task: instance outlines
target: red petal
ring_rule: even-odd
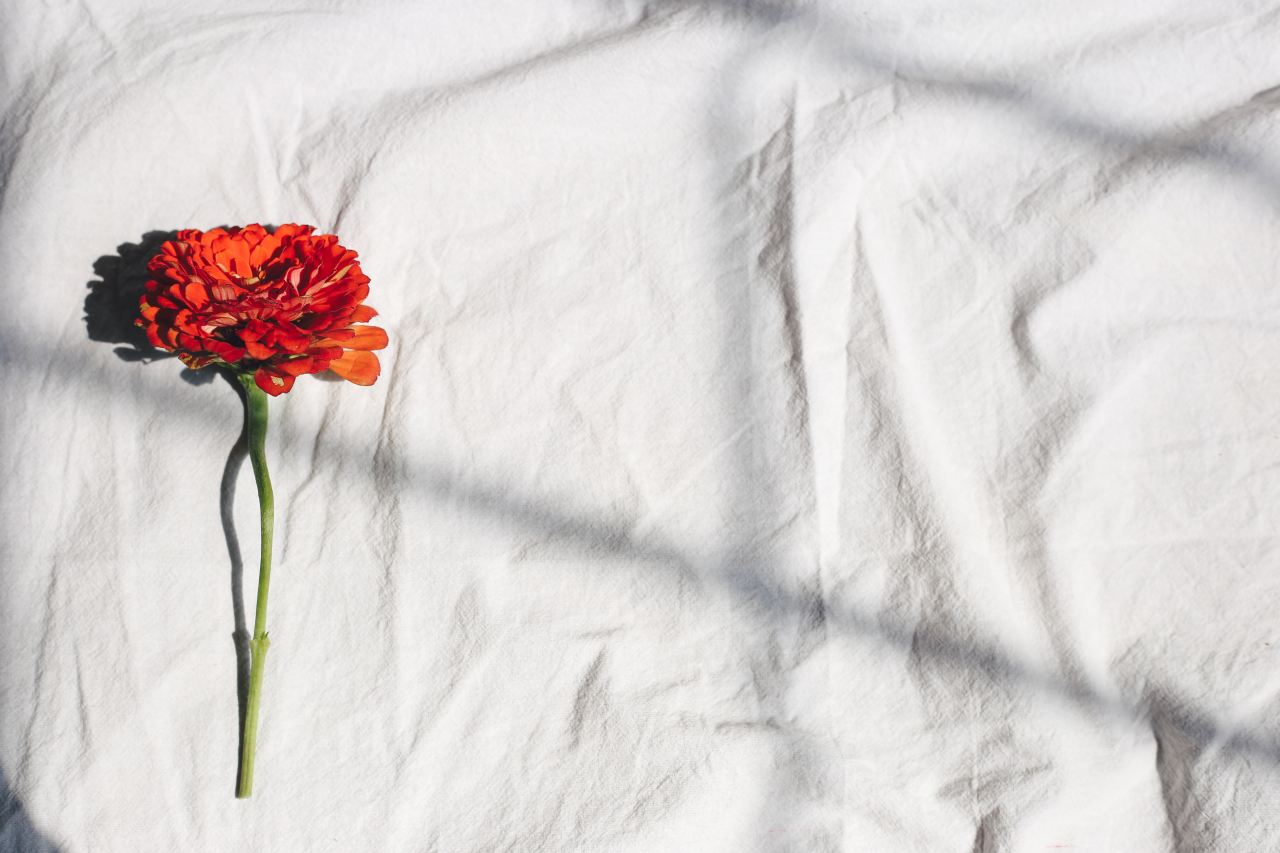
[[[254,375],[255,383],[264,391],[272,396],[278,396],[290,390],[295,382],[294,377],[286,374],[280,374],[270,371],[266,368],[259,368]]]
[[[262,345],[259,341],[247,338],[245,340],[245,349],[252,358],[259,359],[266,359],[271,357],[276,354],[275,350],[269,347]]]
[[[191,306],[195,308],[199,308],[203,307],[209,303],[209,297],[208,292],[204,285],[194,280],[187,284],[183,290],[184,297]]]

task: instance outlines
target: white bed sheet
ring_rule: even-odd
[[[0,258],[4,489],[0,494],[0,849],[7,851],[762,851],[1259,851],[1280,849],[1280,390],[1279,5],[1273,2],[756,2],[166,2],[5,3],[0,31]],[[373,389],[306,379],[273,404],[269,449],[280,510],[255,797],[234,800],[238,711],[232,577],[239,550],[251,603],[257,548],[252,478],[233,452],[243,414],[228,383],[184,381],[175,359],[132,359],[119,308],[158,232],[253,222],[311,222],[359,251],[391,343]]]

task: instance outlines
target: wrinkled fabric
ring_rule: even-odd
[[[4,2],[0,42],[0,385],[5,449],[0,512],[0,851],[607,851],[972,853],[1055,849],[1186,853],[1280,850],[1280,287],[1280,4],[1170,0],[1001,3],[564,0],[544,2]],[[358,251],[390,343],[371,389],[306,377],[272,405],[267,445],[277,500],[276,553],[254,798],[235,801],[242,643],[256,593],[257,509],[234,388],[148,351],[121,326],[148,256],[167,232],[252,222],[308,222]]]

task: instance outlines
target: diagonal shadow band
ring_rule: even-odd
[[[813,593],[795,592],[774,581],[767,559],[727,548],[715,571],[699,573],[693,568],[701,563],[658,534],[636,537],[629,523],[609,520],[606,514],[567,511],[521,496],[503,484],[459,481],[443,466],[420,464],[405,472],[409,487],[494,519],[540,532],[567,545],[647,564],[682,577],[712,582],[737,598],[749,600],[770,619],[816,614],[839,636],[857,636],[884,646],[907,650],[916,656],[979,672],[994,680],[1005,680],[1057,695],[1084,712],[1123,716],[1172,734],[1202,750],[1211,746],[1280,764],[1280,742],[1268,736],[1229,728],[1167,687],[1146,680],[1140,695],[1118,699],[1100,694],[1086,684],[1041,673],[996,647],[928,624],[904,624],[886,614],[847,603],[837,607]],[[10,361],[21,361],[24,368],[60,372],[66,380],[77,378],[71,365],[32,340],[11,346]],[[166,415],[194,424],[207,423],[209,409],[165,402]],[[327,453],[354,459],[370,456],[370,449],[331,442]],[[227,502],[223,529],[230,531],[228,546],[235,567],[238,550]],[[227,472],[238,467],[234,448],[223,477],[223,490],[235,480]],[[87,383],[84,390],[107,398],[111,392],[104,384]]]
[[[1022,112],[1046,130],[1094,147],[1123,155],[1107,179],[1111,185],[1153,160],[1191,161],[1219,167],[1246,192],[1264,191],[1271,205],[1280,208],[1280,167],[1260,157],[1257,151],[1240,147],[1219,133],[1236,123],[1274,112],[1280,104],[1280,85],[1275,81],[1241,101],[1175,129],[1158,131],[1122,126],[1122,119],[1107,124],[1072,107],[1068,102],[999,74],[976,75],[971,68],[938,61],[908,65],[895,47],[886,46],[884,37],[816,4],[798,4],[784,0],[657,0],[646,20],[655,15],[671,15],[686,11],[713,13],[744,22],[762,34],[790,26],[802,29],[817,55],[833,67],[855,68],[883,75],[886,81],[917,86],[937,94],[962,97],[980,103],[1003,104]],[[599,0],[606,7],[617,0]]]
[[[800,35],[805,51],[832,69],[865,71],[889,85],[924,93],[929,98],[947,97],[1018,111],[1040,129],[1079,143],[1097,153],[1101,192],[1112,193],[1171,163],[1192,163],[1221,172],[1239,194],[1259,199],[1272,208],[1280,207],[1280,170],[1256,149],[1240,145],[1234,134],[1274,112],[1280,101],[1280,88],[1265,82],[1251,95],[1218,107],[1208,117],[1172,117],[1183,126],[1154,133],[1118,116],[1107,122],[1072,108],[1068,100],[1013,76],[929,60],[911,61],[905,39],[888,38],[819,5],[769,0],[658,0],[645,6],[645,14],[714,14],[747,26],[758,38],[723,63],[717,86],[707,97],[708,107],[751,96],[751,68],[761,52],[761,42],[773,35]],[[1214,720],[1158,686],[1145,685],[1136,701],[1110,700],[1088,687],[1060,617],[1056,590],[1046,574],[1032,573],[1036,594],[1047,616],[1043,625],[1064,675],[1053,679],[1018,666],[995,648],[927,626],[925,630],[887,623],[882,616],[848,607],[823,610],[828,622],[938,660],[952,660],[994,678],[1014,678],[1060,694],[1081,708],[1123,713],[1149,723],[1156,746],[1158,779],[1174,847],[1181,853],[1211,844],[1191,776],[1201,752],[1210,748],[1240,751],[1276,762],[1280,757],[1274,729],[1266,736],[1222,729]],[[779,207],[768,227],[775,233],[787,233],[781,276],[770,284],[785,301],[795,299],[794,259],[790,236],[791,159],[774,194]],[[707,108],[707,141],[712,151],[754,151],[758,143],[734,122],[716,118],[734,111]],[[793,90],[788,122],[774,139],[786,134],[789,146],[796,122],[796,98]],[[739,211],[721,220],[722,237],[731,237],[741,225]],[[790,353],[794,364],[804,365],[800,336],[793,336]],[[1027,557],[1037,562],[1047,559],[1050,551],[1042,536],[1036,538],[1038,552]],[[807,400],[803,366],[791,379],[801,399]],[[974,849],[986,849],[985,822],[979,826]],[[746,500],[757,484],[747,483],[740,496]],[[616,6],[615,0],[600,0],[606,6]]]

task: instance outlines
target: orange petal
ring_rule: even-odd
[[[380,372],[380,364],[376,355],[368,351],[354,350],[349,350],[343,353],[342,357],[330,362],[329,369],[339,376],[356,384],[365,386],[372,385],[378,377]]]
[[[250,263],[256,274],[280,246],[280,238],[275,235],[264,235],[253,245],[250,251]]]
[[[300,357],[278,362],[273,365],[277,371],[293,376],[298,376],[314,372],[315,359],[309,356],[302,356]]]
[[[359,305],[355,307],[351,316],[351,322],[359,323],[360,322],[366,322],[377,315],[377,311],[366,305]]]
[[[375,350],[385,348],[388,344],[388,337],[386,331],[380,327],[368,326],[358,326],[353,328],[354,338],[342,342],[343,348],[359,350]]]

